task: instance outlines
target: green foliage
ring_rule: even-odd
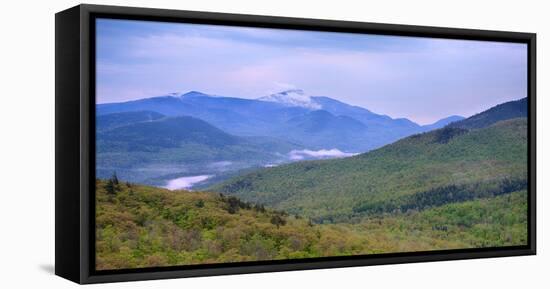
[[[446,128],[408,137],[374,151],[348,158],[332,160],[306,161],[259,170],[236,177],[207,189],[228,194],[250,202],[266,204],[266,206],[309,217],[316,223],[353,222],[371,213],[357,208],[375,203],[382,213],[402,206],[406,209],[422,209],[426,207],[486,196],[480,190],[484,190],[483,186],[502,183],[507,179],[521,182],[527,178],[527,121],[524,117],[499,122],[488,127],[469,131],[459,128]],[[460,198],[448,196],[437,200],[431,198],[439,191],[462,191]],[[467,193],[465,188],[474,188],[473,192]]]
[[[196,207],[199,208],[203,208],[204,206],[204,200],[198,200],[195,204]]]
[[[272,216],[270,220],[271,224],[273,224],[277,226],[278,229],[281,225],[282,226],[286,225],[286,221],[282,215],[276,214]]]
[[[433,207],[441,206],[450,203],[462,202],[479,198],[488,198],[526,189],[528,184],[526,179],[516,180],[512,180],[505,178],[502,180],[491,182],[457,185],[454,184],[435,188],[422,192],[411,195],[406,195],[390,201],[367,203],[354,207],[353,211],[357,213],[376,214],[391,213],[397,211],[404,213],[410,210],[422,210]]]
[[[514,109],[499,107],[500,116],[481,116],[473,125],[475,129],[467,130],[462,126],[452,126],[406,138],[369,153],[338,160],[307,161],[252,171],[210,188],[214,193],[169,190],[120,181],[115,173],[109,180],[96,180],[96,269],[112,269],[306,258],[384,253],[526,245],[527,238],[527,119],[521,118],[495,122]],[[184,133],[174,138],[156,138],[143,143],[149,150],[122,148],[118,154],[133,164],[143,164],[143,160],[154,155],[156,160],[189,161],[201,153],[200,158],[213,154],[245,154],[251,158],[257,157],[249,151],[225,143],[220,147],[199,135],[192,137],[208,144],[186,143]],[[170,133],[179,126],[180,119],[168,124]],[[202,123],[192,122],[190,129],[196,124],[201,132],[205,131]],[[112,152],[102,160],[109,161]],[[220,132],[205,130],[215,134]]]
[[[453,138],[457,136],[459,136],[468,132],[468,130],[460,128],[449,127],[445,127],[443,128],[435,131],[434,134],[435,142],[438,143],[443,144],[447,143]]]
[[[112,176],[107,181],[105,185],[105,189],[108,194],[113,195],[117,193],[120,189],[119,181],[117,176],[115,171]]]
[[[169,191],[164,189],[133,184],[120,183],[117,195],[110,195],[105,189],[107,181],[97,180],[96,185],[96,253],[97,269],[141,268],[155,266],[172,266],[177,265],[288,259],[398,252],[521,245],[527,242],[527,195],[525,190],[495,197],[447,205],[418,212],[414,211],[364,219],[354,224],[313,224],[307,219],[290,216],[282,211],[276,211],[231,197],[213,193],[181,191]]]

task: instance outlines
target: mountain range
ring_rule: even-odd
[[[409,136],[437,130],[443,127],[468,130],[485,127],[505,119],[527,116],[526,99],[499,105],[466,119],[460,116],[450,116],[429,125],[421,126],[407,119],[393,118],[383,115],[327,97],[306,95],[302,90],[291,90],[255,99],[213,96],[198,92],[175,94],[120,103],[98,104],[96,126],[97,140],[96,173],[99,178],[107,178],[115,171],[124,180],[158,186],[165,185],[167,181],[183,177],[191,177],[205,180],[193,187],[203,188],[263,167],[271,167],[297,161],[319,159],[347,157],[379,148]]]
[[[453,115],[428,126],[419,126],[406,119],[393,119],[325,97],[310,97],[299,91],[291,91],[254,100],[213,97],[194,92],[184,96],[176,95],[118,104],[99,105],[96,121],[96,243],[96,266],[100,269],[120,269],[234,262],[277,260],[475,248],[489,248],[526,245],[528,241],[528,138],[527,99],[503,103],[465,119]],[[328,140],[337,148],[313,146]],[[263,130],[254,127],[249,118],[259,121]],[[407,135],[390,143],[385,142],[399,135]],[[368,142],[369,146],[360,146],[356,142]]]
[[[227,133],[198,118],[187,116],[179,116],[169,117],[156,112],[148,111],[134,111],[98,115],[96,125],[96,173],[99,178],[107,178],[115,172],[123,179],[134,182],[158,185],[164,184],[165,180],[178,177],[182,175],[216,175],[225,173],[229,171],[236,171],[252,167],[261,167],[269,163],[277,162],[284,158],[289,151],[303,149],[300,145],[265,136],[236,136]]]
[[[445,127],[407,137],[378,149],[354,156],[340,159],[305,161],[258,170],[238,176],[207,189],[235,196],[247,201],[261,203],[273,208],[310,217],[316,222],[353,222],[353,218],[359,218],[373,214],[393,213],[397,211],[420,210],[444,204],[504,194],[527,189],[527,99],[522,99],[498,105],[464,120],[450,123]]]
[[[183,94],[174,94],[119,103],[97,104],[97,112],[99,116],[114,113],[144,111],[156,112],[166,116],[191,116],[202,120],[230,134],[242,136],[268,136],[299,144],[310,149],[337,149],[348,152],[364,152],[384,145],[409,135],[442,127],[452,121],[462,120],[461,116],[451,116],[424,127],[404,118],[392,118],[388,116],[374,113],[364,108],[347,104],[332,98],[319,96],[310,96],[301,90],[294,89],[254,99],[214,96],[194,91]]]

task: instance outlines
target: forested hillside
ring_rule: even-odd
[[[311,217],[317,223],[345,222],[368,215],[395,211],[420,210],[439,205],[510,193],[516,190],[527,189],[527,118],[518,118],[499,122],[484,128],[473,130],[450,127],[408,137],[374,151],[352,157],[334,160],[307,161],[259,170],[229,180],[209,189],[238,197],[248,201],[261,203],[274,208]]]
[[[228,262],[304,258],[398,252],[519,245],[525,243],[527,238],[526,194],[524,190],[492,198],[447,205],[419,212],[411,212],[384,217],[368,218],[353,224],[313,224],[307,217],[291,215],[215,193],[180,191],[170,191],[159,188],[123,183],[111,179],[107,181],[97,181],[96,226],[96,236],[97,270],[135,268]]]
[[[497,105],[487,110],[474,115],[466,119],[452,123],[450,126],[454,127],[458,127],[468,129],[474,129],[486,127],[500,121],[515,118],[526,118],[528,115],[528,102],[527,98],[523,98],[518,100],[504,103]]]
[[[347,33],[281,29],[265,27],[213,26],[206,23],[163,23],[117,19],[99,19],[96,23],[96,88],[92,126],[95,208],[94,270],[109,270],[179,266],[204,268],[270,263],[317,262],[329,257],[342,260],[418,255],[446,254],[503,251],[529,247],[530,202],[533,198],[531,137],[534,102],[530,95],[528,46],[517,43],[412,37],[374,33]],[[366,278],[359,287],[372,283]]]
[[[280,160],[281,156],[294,149],[303,148],[296,144],[269,137],[247,137],[231,135],[200,119],[187,116],[165,117],[157,113],[149,112],[123,112],[98,116],[97,124],[96,157],[96,173],[99,178],[108,178],[115,170],[122,179],[142,183],[154,185],[165,185],[166,180],[184,175],[222,175],[227,169],[236,170],[245,168],[261,166],[266,163],[274,162]]]

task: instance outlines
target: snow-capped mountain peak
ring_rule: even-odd
[[[299,89],[292,89],[259,98],[258,100],[279,103],[288,106],[294,106],[303,107],[314,110],[321,109],[321,105],[317,103],[312,99],[310,95],[306,94],[303,90]]]

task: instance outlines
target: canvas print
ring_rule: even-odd
[[[95,217],[95,270],[110,270],[382,254],[527,245],[528,151],[527,45],[515,43],[261,28],[98,18],[96,22]]]

